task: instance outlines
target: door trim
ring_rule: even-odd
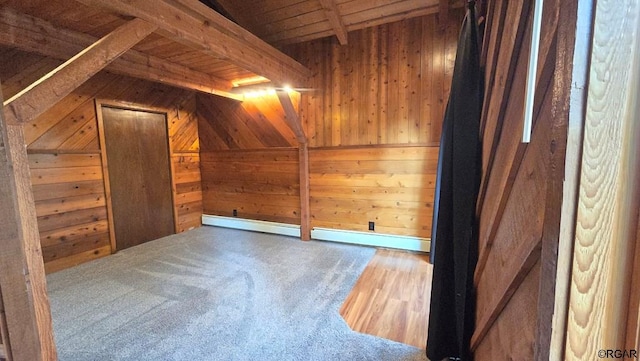
[[[172,208],[174,233],[177,232],[178,218],[175,205],[176,189],[174,164],[172,158],[173,152],[172,143],[169,138],[169,117],[166,111],[157,108],[124,102],[100,99],[96,98],[94,102],[95,106],[96,117],[98,125],[98,133],[100,152],[102,164],[103,179],[105,190],[105,200],[107,209],[107,213],[111,251],[111,254],[118,252],[115,235],[115,228],[113,218],[113,210],[111,196],[111,190],[108,163],[106,149],[106,141],[104,127],[104,121],[102,111],[103,107],[114,108],[135,111],[159,114],[164,115],[165,119],[165,126],[167,137],[167,144],[169,163]]]

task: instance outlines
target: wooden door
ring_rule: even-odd
[[[166,118],[164,114],[108,107],[102,106],[102,115],[114,227],[115,231],[116,248],[120,250],[175,233],[167,127]]]

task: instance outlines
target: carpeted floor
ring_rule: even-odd
[[[372,248],[321,242],[301,242],[294,238],[210,227],[201,228],[147,243],[77,267],[49,275],[48,280],[59,360],[383,360],[427,360],[422,349],[351,331],[339,314],[339,308],[374,252]]]

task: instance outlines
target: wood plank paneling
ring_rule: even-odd
[[[176,232],[183,232],[201,225],[202,213],[202,190],[200,176],[200,157],[199,153],[174,153],[171,158],[173,164],[175,185],[174,200],[174,211],[177,215],[178,221],[176,225]]]
[[[47,263],[110,245],[107,219],[104,187],[101,164],[100,154],[73,154],[51,153],[49,154],[29,154],[29,160],[41,242],[46,270],[51,271]]]
[[[436,15],[416,18],[383,25],[364,30],[349,32],[349,45],[339,46],[329,38],[287,46],[285,51],[311,69],[314,74],[310,82],[314,90],[305,94],[300,109],[303,124],[311,147],[381,144],[427,144],[439,142],[441,125],[445,104],[448,97],[459,28],[464,12],[458,9],[451,12],[447,30],[443,32],[438,29]]]
[[[205,214],[228,216],[233,216],[233,209],[237,210],[237,216],[241,218],[253,219],[295,224],[300,224],[300,196],[299,181],[298,148],[282,148],[263,150],[235,150],[201,153],[203,208]]]
[[[200,185],[198,124],[196,113],[196,96],[192,92],[149,82],[101,72],[59,102],[24,128],[28,148],[32,182],[46,272],[52,272],[110,254],[109,229],[105,227],[107,220],[107,203],[98,137],[94,100],[128,107],[148,108],[167,114],[168,131],[172,153],[171,157],[174,168],[174,205],[176,212],[176,228],[178,232],[199,226],[201,218],[201,196]],[[48,58],[16,51],[1,51],[0,57],[13,65],[0,71],[0,79],[9,78],[17,81],[6,86],[18,88],[18,79],[31,79],[39,77],[48,71],[42,67],[31,67],[32,63],[41,63]],[[23,60],[24,65],[14,63]]]
[[[197,95],[198,105],[197,110],[198,114],[201,146],[204,152],[231,149],[254,149],[272,147],[289,147],[297,145],[295,135],[285,122],[285,116],[277,96],[270,94],[249,96],[243,103],[227,99]]]
[[[242,2],[230,0],[219,0],[220,4],[243,26],[267,41],[279,45],[313,40],[334,35],[335,31],[318,1],[314,0]],[[336,5],[336,13],[340,14],[340,21],[349,32],[369,27],[437,13],[439,8],[439,0],[334,0]],[[451,7],[461,7],[464,2],[458,1],[453,1]]]
[[[536,325],[537,311],[537,300],[540,277],[540,265],[538,262],[524,278],[515,291],[509,302],[486,336],[486,341],[481,344],[476,351],[476,359],[481,360],[533,360],[535,333],[535,329],[528,325]]]
[[[482,116],[483,136],[483,179],[478,203],[479,221],[479,258],[475,273],[475,284],[477,288],[476,327],[470,344],[476,359],[527,359],[549,360],[549,340],[554,303],[555,266],[557,261],[557,245],[560,235],[560,216],[569,112],[567,102],[572,73],[571,68],[575,35],[576,8],[559,0],[545,2],[537,74],[533,133],[530,144],[521,143],[524,85],[524,79],[527,72],[533,10],[529,3],[520,1],[498,1],[490,7],[492,24],[485,36],[488,71],[485,75],[487,87]]]
[[[434,182],[437,165],[438,147],[404,147],[383,146],[374,148],[370,147],[343,148],[337,147],[310,150],[310,186],[311,226],[363,231],[368,231],[368,221],[375,222],[375,232],[423,237],[430,238],[433,204]]]

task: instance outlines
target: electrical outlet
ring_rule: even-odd
[[[372,221],[368,222],[368,228],[370,231],[374,231],[375,229],[375,222],[370,222]]]
[[[237,210],[235,209],[233,209],[233,213],[232,211],[234,217],[237,217]]]

